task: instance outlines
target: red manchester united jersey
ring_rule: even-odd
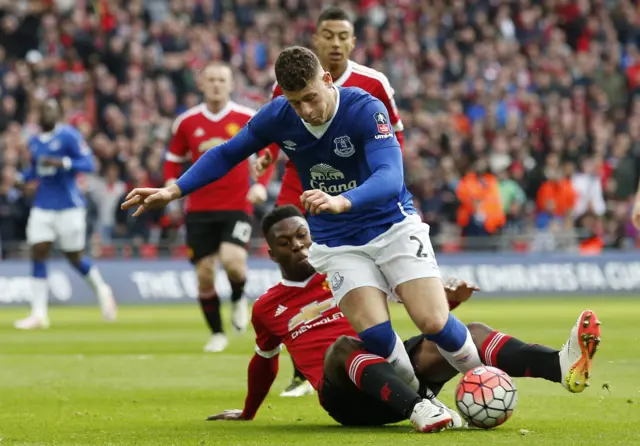
[[[284,344],[291,355],[297,367],[314,387],[323,375],[323,360],[326,349],[341,335],[357,337],[356,333],[334,301],[325,275],[315,274],[306,281],[299,283],[285,280],[270,289],[254,303],[252,315],[252,321],[256,335],[256,352],[262,357],[272,357],[279,352],[280,344]]]
[[[346,87],[358,87],[364,90],[381,101],[387,109],[392,126],[402,147],[403,143],[403,126],[394,99],[394,91],[385,75],[377,70],[349,61],[346,70],[338,79],[334,80],[334,85]],[[304,212],[300,202],[300,196],[303,190],[299,177],[292,162],[288,160],[285,167],[280,194],[277,199],[276,204],[280,206],[288,204],[294,204]],[[272,144],[270,148],[274,159],[278,157],[280,150],[278,146]],[[276,83],[273,90],[272,99],[282,95],[282,91]]]
[[[181,114],[174,122],[172,130],[173,134],[167,154],[164,169],[165,180],[177,178],[181,175],[183,163],[189,160],[194,162],[208,150],[214,150],[219,145],[236,135],[251,118],[256,111],[230,101],[223,109],[216,113],[212,113],[203,102]],[[252,206],[246,198],[250,185],[250,167],[247,159],[234,168],[222,178],[194,192],[187,197],[186,208],[187,212],[231,210],[243,211],[248,214],[252,214]],[[263,184],[267,185],[268,177],[259,181]]]

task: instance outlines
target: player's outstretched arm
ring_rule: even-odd
[[[252,315],[252,321],[256,335],[256,352],[249,364],[248,371],[248,390],[244,410],[227,410],[219,414],[208,417],[207,420],[252,420],[255,416],[259,408],[268,394],[271,387],[276,378],[278,370],[278,360],[280,349],[280,339],[270,333],[257,315],[255,305]]]

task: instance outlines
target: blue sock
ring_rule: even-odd
[[[90,260],[86,257],[85,257],[80,260],[80,261],[78,265],[74,265],[75,268],[84,276],[86,276],[89,272],[92,266],[92,264]]]
[[[358,334],[364,345],[366,350],[385,359],[390,356],[394,349],[396,341],[396,335],[392,328],[390,321],[387,321],[371,327],[359,333]]]
[[[452,314],[450,312],[447,322],[440,332],[433,334],[425,334],[424,336],[426,339],[435,343],[442,349],[448,352],[456,352],[462,348],[467,338],[467,327]]]
[[[37,261],[33,261],[32,266],[32,276],[36,278],[45,279],[47,278],[47,264],[44,262]]]

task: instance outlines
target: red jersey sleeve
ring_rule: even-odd
[[[265,358],[271,358],[279,354],[280,350],[281,339],[270,332],[263,320],[265,314],[258,300],[253,308],[252,315],[252,323],[256,336],[256,354]]]
[[[172,135],[163,168],[163,174],[165,182],[171,179],[177,179],[182,172],[182,164],[189,159],[189,147],[188,142],[182,129],[182,121],[180,117],[174,122],[172,129]]]

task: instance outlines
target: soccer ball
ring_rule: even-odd
[[[455,397],[457,409],[470,425],[486,429],[494,428],[502,424],[510,418],[517,404],[517,390],[509,375],[500,369],[488,366],[480,366],[467,372],[460,381],[456,389]]]

